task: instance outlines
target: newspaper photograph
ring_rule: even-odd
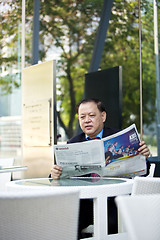
[[[119,132],[108,137],[102,139],[104,144],[105,158],[105,164],[106,166],[103,174],[107,174],[107,176],[112,176],[114,173],[114,176],[125,176],[127,177],[139,175],[144,175],[146,172],[146,160],[144,156],[139,154],[138,150],[140,141],[137,129],[135,124],[132,124],[132,125],[125,129]]]
[[[102,177],[133,177],[139,175],[144,175],[146,172],[146,160],[144,156],[139,154],[138,150],[140,141],[138,133],[135,124],[133,124],[125,129],[117,133],[101,139],[101,140],[88,141],[77,143],[68,144],[62,145],[55,145],[54,148],[56,160],[57,164],[62,167],[62,177],[67,178],[75,176],[82,176],[91,173],[95,173]]]

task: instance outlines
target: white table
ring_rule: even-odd
[[[7,184],[7,190],[25,191],[29,191],[33,190],[38,191],[47,190],[54,190],[58,188],[62,189],[66,189],[66,191],[69,189],[76,189],[80,191],[80,199],[87,199],[94,198],[94,238],[86,238],[89,239],[101,240],[116,239],[122,239],[122,240],[126,239],[126,233],[121,233],[109,235],[106,233],[108,232],[107,225],[108,227],[107,220],[107,197],[110,197],[127,194],[130,194],[132,190],[133,180],[129,179],[117,178],[80,178],[64,179],[56,180],[45,178],[41,178],[37,179],[28,179],[13,181]]]

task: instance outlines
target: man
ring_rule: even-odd
[[[104,123],[106,120],[106,112],[105,108],[103,104],[100,100],[96,99],[84,99],[77,105],[77,109],[78,117],[81,129],[84,132],[70,139],[67,143],[73,143],[86,141],[90,140],[94,138],[98,138],[100,139],[104,137],[106,137],[115,133],[119,131],[118,129],[108,128],[104,127]],[[81,237],[80,233],[82,229],[93,223],[93,208],[92,201],[88,200],[81,200],[80,207],[80,212],[79,233],[79,237]],[[116,233],[117,230],[115,226],[114,221],[117,216],[116,215],[113,198],[107,203],[110,205],[109,208],[112,212],[109,212],[109,232],[112,233]],[[62,173],[62,169],[59,165],[54,165],[51,170],[51,177],[54,179],[59,179]],[[150,152],[147,146],[144,141],[142,141],[138,150],[140,154],[144,155],[147,158],[150,154]]]

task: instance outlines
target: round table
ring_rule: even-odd
[[[107,213],[108,211],[106,198],[126,194],[130,194],[132,190],[133,180],[124,178],[104,178],[78,177],[74,177],[69,179],[64,179],[54,180],[50,178],[45,178],[25,179],[21,180],[13,181],[7,184],[7,190],[11,191],[15,190],[16,191],[32,191],[30,190],[38,191],[47,190],[47,191],[61,190],[63,189],[67,191],[69,189],[75,189],[80,191],[80,198],[82,199],[93,198],[94,202],[94,235],[93,239],[99,240],[116,239],[125,239],[125,235],[119,233],[117,236],[113,235],[108,235],[108,231],[107,226],[108,226],[107,219]]]

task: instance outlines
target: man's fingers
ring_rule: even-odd
[[[53,165],[52,169],[51,170],[51,177],[54,179],[59,179],[61,174],[62,174],[62,168],[61,167],[57,165]]]
[[[143,156],[148,157],[150,155],[150,151],[148,147],[143,140],[142,142],[140,142],[139,146],[140,144],[140,146],[138,150],[140,154],[145,155]]]

